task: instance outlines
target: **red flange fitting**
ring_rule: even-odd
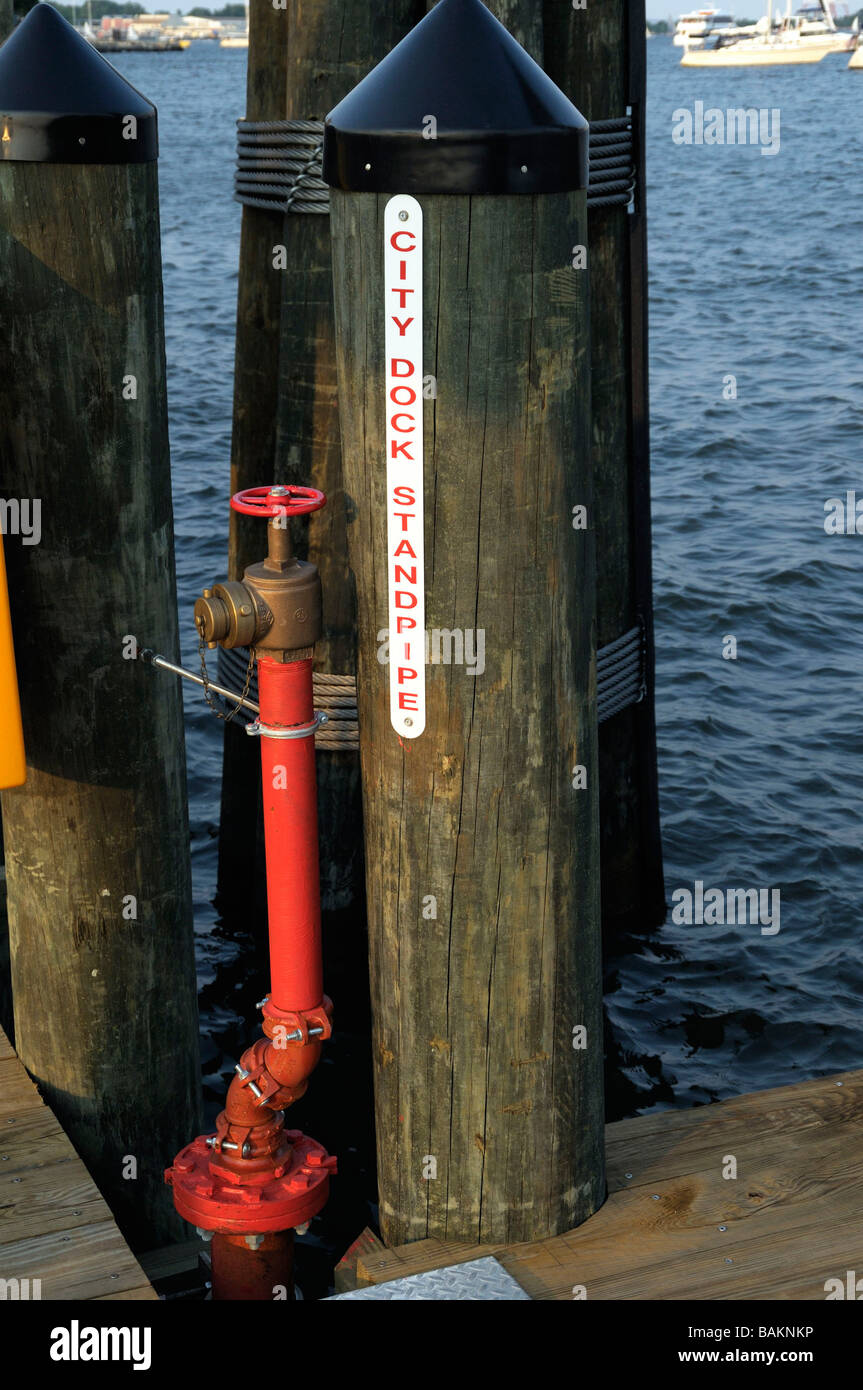
[[[327,1200],[330,1174],[335,1171],[336,1161],[320,1144],[297,1131],[283,1130],[287,1150],[268,1172],[250,1174],[242,1179],[216,1163],[207,1138],[200,1136],[182,1150],[166,1173],[166,1181],[172,1186],[176,1209],[184,1219],[201,1229],[226,1233],[259,1234],[282,1231],[303,1225],[319,1212]]]

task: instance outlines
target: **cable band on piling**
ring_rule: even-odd
[[[623,709],[642,700],[645,693],[644,658],[644,630],[640,623],[597,652],[597,720],[601,724]],[[316,748],[326,751],[354,751],[359,749],[359,737],[356,680],[354,676],[314,672],[313,677],[314,707],[325,714],[326,721],[313,730]],[[228,688],[235,687],[245,679],[248,663],[248,649],[239,647],[232,649],[218,648],[218,674],[220,682]],[[235,722],[249,724],[256,718],[252,711],[240,707]],[[257,704],[257,673],[255,669],[249,688],[249,700]]]
[[[242,119],[237,122],[237,163],[234,198],[245,206],[272,212],[327,215],[329,211],[329,188],[321,178],[324,122],[307,120],[252,122]],[[587,197],[588,207],[631,206],[636,185],[636,174],[633,155],[631,116],[626,116],[593,122],[590,127],[590,175]]]

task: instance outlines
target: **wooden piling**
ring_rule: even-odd
[[[586,237],[585,192],[577,174],[584,123],[476,0],[441,0],[407,41],[330,115],[324,169],[331,191],[339,395],[350,558],[356,577],[359,615],[359,699],[372,988],[380,1217],[387,1244],[433,1236],[466,1241],[526,1240],[576,1225],[596,1210],[604,1195],[595,681],[593,531],[574,525],[574,508],[591,510],[586,283],[572,266],[572,248]],[[426,726],[420,737],[400,736],[391,723],[388,668],[380,663],[378,633],[388,625],[384,218],[391,191],[414,194],[423,216],[424,366],[438,393],[425,401],[425,620],[429,633],[485,633],[485,669],[431,663],[426,668]],[[531,126],[531,117],[568,141],[546,157],[552,192],[531,167],[536,192],[511,193],[521,178],[510,131]],[[498,142],[493,177],[477,152],[474,187],[443,191],[464,147],[480,152],[486,140]],[[407,92],[412,110],[436,117],[437,139],[425,142],[398,101]],[[534,84],[538,98],[528,117],[519,95]]]
[[[633,211],[621,206],[593,206],[589,213],[589,263],[591,318],[592,442],[597,543],[597,645],[604,648],[640,623],[644,633],[644,694],[640,702],[620,710],[600,726],[600,804],[603,919],[610,927],[649,927],[665,919],[665,905],[657,786],[648,422],[646,228],[644,166],[645,46],[644,0],[607,0],[577,10],[563,0],[545,0],[543,8],[545,68],[549,75],[577,103],[591,123],[623,116],[631,108],[637,182]]]
[[[277,435],[274,475],[280,483],[316,486],[327,494],[328,506],[320,512],[294,523],[295,553],[319,566],[324,594],[324,631],[316,649],[315,670],[336,675],[356,674],[356,597],[347,555],[345,492],[343,488],[336,380],[329,217],[294,209],[286,215],[280,239],[286,250],[285,267],[279,274],[282,292]],[[384,7],[367,5],[366,0],[288,0],[288,55],[285,112],[288,121],[320,121],[379,62],[423,14],[422,0],[396,0]],[[319,752],[317,761],[323,907],[327,911],[363,907],[362,816],[358,752],[329,750]],[[319,175],[319,155],[314,162]]]
[[[274,263],[275,249],[282,241],[283,213],[264,208],[243,206],[239,260],[230,486],[230,494],[274,479],[281,299],[280,273]],[[221,900],[247,905],[255,898],[265,918],[265,884],[261,814],[261,769],[240,723],[226,723],[224,730],[218,878]],[[287,10],[268,3],[251,3],[248,14],[249,36],[247,71],[246,119],[250,121],[283,120],[287,69]],[[251,519],[231,510],[227,571],[230,580],[241,580],[245,566],[260,559],[260,533]]]
[[[535,61],[541,65],[543,61],[543,24],[542,7],[531,0],[487,0],[488,8]],[[429,0],[430,9],[437,0]]]
[[[348,564],[335,375],[329,219],[325,212],[306,212],[300,203],[287,213],[244,206],[239,291],[231,492],[272,480],[318,487],[326,493],[329,505],[318,515],[293,525],[294,552],[318,565],[323,581],[325,627],[316,652],[316,671],[353,677],[356,669],[356,600]],[[322,121],[328,110],[378,62],[422,14],[422,0],[399,0],[382,10],[356,0],[338,4],[333,0],[287,0],[284,10],[251,13],[247,121]],[[363,910],[361,801],[358,752],[326,748],[317,759],[323,910]],[[220,846],[220,886],[223,892],[260,874],[259,768],[251,765],[241,727],[226,727]],[[260,541],[247,519],[232,512],[229,551],[229,576],[240,580],[245,567],[259,558]],[[320,152],[310,159],[311,171],[319,178]]]
[[[7,491],[40,507],[39,543],[8,536],[7,559],[27,758],[27,784],[2,794],[17,1051],[105,1195],[126,1235],[140,1248],[161,1244],[182,1229],[161,1176],[166,1163],[199,1125],[198,1043],[182,705],[177,686],[134,659],[136,643],[177,655],[178,644],[167,418],[154,109],[104,62],[52,7],[38,4],[0,52],[0,108],[5,114],[0,180],[0,332],[4,345],[0,392],[0,465]],[[72,117],[52,109],[58,70],[64,74],[64,98],[79,90]]]
[[[14,25],[14,17],[13,0],[0,0],[0,44],[11,34]]]

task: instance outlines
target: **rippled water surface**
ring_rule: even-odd
[[[659,37],[649,42],[649,174],[652,446],[660,772],[667,887],[777,887],[781,893],[781,931],[763,936],[757,926],[666,926],[653,935],[627,940],[607,966],[610,1118],[655,1105],[682,1106],[863,1064],[860,789],[863,785],[859,698],[863,612],[863,537],[824,534],[824,501],[863,484],[859,442],[863,404],[859,346],[863,193],[860,182],[863,76],[834,55],[813,68],[700,72],[678,68],[679,51]],[[122,56],[116,64],[160,109],[163,238],[178,562],[184,657],[197,661],[189,609],[203,582],[224,572],[239,211],[232,199],[233,123],[244,107],[245,55],[199,44],[184,54]],[[213,1106],[254,1023],[252,1003],[264,979],[245,922],[221,921],[214,908],[221,730],[196,695],[185,692],[204,1059],[209,1100]],[[710,106],[780,109],[780,150],[773,158],[747,147],[676,146],[670,137],[674,110]],[[727,636],[737,638],[737,661],[722,659]],[[736,378],[737,400],[722,398],[727,377]]]

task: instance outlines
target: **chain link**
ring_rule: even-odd
[[[199,642],[198,647],[203,685],[203,691],[206,702],[216,717],[226,722],[231,722],[243,706],[243,702],[247,698],[254,669],[255,655],[255,648],[250,646],[244,685],[238,702],[230,712],[226,713],[217,706],[215,697],[211,694],[209,676],[206,665],[205,652],[205,645],[203,635],[203,619],[198,624]]]

